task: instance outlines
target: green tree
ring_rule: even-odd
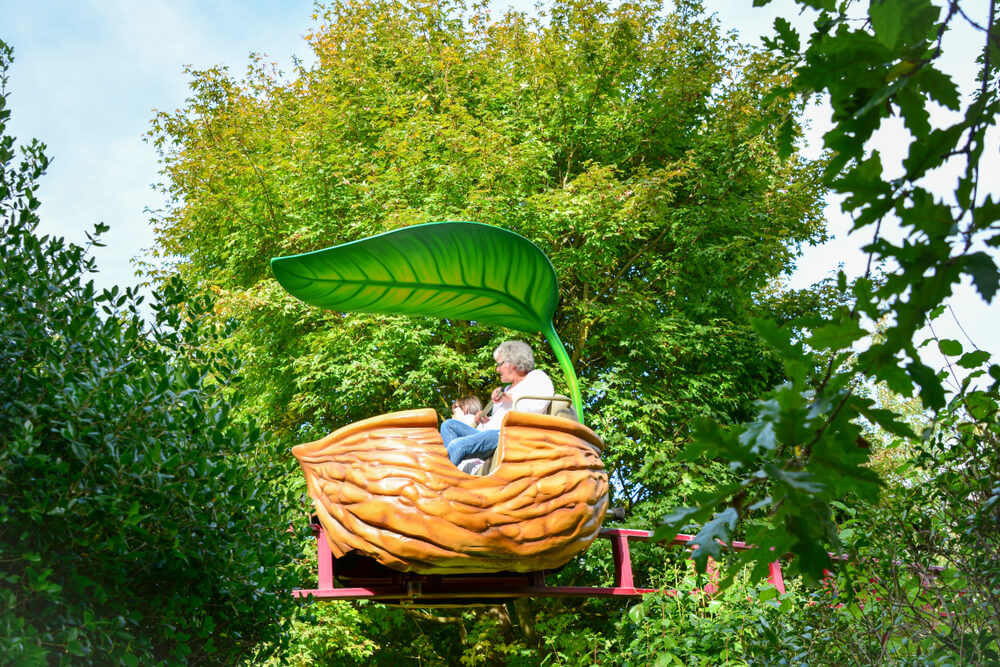
[[[154,322],[147,328],[138,310],[142,299],[134,288],[97,291],[86,276],[97,269],[86,248],[37,234],[37,182],[49,163],[38,141],[15,151],[13,137],[6,135],[6,75],[13,51],[0,41],[0,313],[0,443],[0,664],[226,664],[258,650],[258,642],[280,643],[294,607],[289,593],[296,549],[286,534],[288,523],[275,483],[288,469],[274,466],[259,429],[233,417],[238,363],[219,343],[226,333],[210,321],[212,302],[187,290],[177,278],[164,283],[153,301]],[[87,247],[96,246],[106,226],[99,224]]]
[[[589,423],[605,439],[616,504],[628,506],[639,525],[646,525],[670,503],[682,502],[707,479],[730,474],[722,465],[676,461],[694,418],[703,414],[729,424],[751,416],[753,400],[781,379],[781,358],[767,350],[749,324],[755,314],[790,316],[816,304],[816,298],[773,298],[776,279],[792,268],[800,244],[824,239],[819,179],[822,165],[776,154],[782,123],[802,110],[791,97],[764,99],[770,88],[788,79],[770,74],[771,59],[723,34],[698,2],[684,1],[673,12],[650,0],[616,6],[569,0],[534,18],[512,12],[493,20],[483,5],[457,2],[333,2],[317,11],[317,24],[307,37],[317,64],[285,77],[256,56],[242,79],[218,68],[192,72],[191,95],[184,109],[156,116],[150,139],[161,152],[165,191],[173,202],[157,214],[158,252],[176,257],[175,271],[219,294],[219,318],[238,323],[232,337],[244,361],[244,409],[269,427],[304,441],[379,412],[430,405],[444,412],[454,398],[472,392],[484,397],[496,383],[489,352],[512,333],[461,322],[332,313],[305,306],[284,294],[268,271],[268,258],[320,249],[410,224],[443,220],[472,220],[511,229],[535,242],[554,262],[563,299],[554,321],[579,375]],[[506,660],[584,662],[594,642],[611,631],[604,619],[616,606],[592,600],[581,604],[526,603],[498,613],[406,616],[367,609],[366,635],[380,646],[372,660],[408,657],[479,664]],[[566,581],[595,574],[602,566],[572,564],[561,575]],[[543,367],[560,375],[541,337],[531,341]],[[575,658],[566,651],[574,642],[588,649]],[[487,651],[481,641],[504,638]]]
[[[335,314],[306,307],[283,295],[268,272],[269,257],[313,250],[413,223],[451,219],[475,220],[508,228],[534,241],[553,260],[563,301],[554,319],[580,377],[590,422],[608,443],[606,460],[625,505],[681,497],[692,484],[676,484],[686,473],[673,459],[694,415],[705,414],[727,422],[748,417],[752,400],[780,377],[780,364],[748,326],[751,314],[770,311],[761,291],[793,264],[798,244],[823,238],[817,164],[776,155],[777,127],[799,108],[787,100],[763,101],[774,83],[766,58],[737,44],[692,1],[667,14],[656,1],[610,7],[582,2],[557,2],[547,16],[530,19],[514,12],[492,21],[483,7],[451,3],[335,2],[319,11],[319,24],[307,37],[319,64],[285,80],[257,58],[242,81],[217,68],[192,74],[192,95],[185,109],[156,117],[150,138],[160,148],[171,205],[157,216],[160,252],[176,256],[180,273],[218,290],[225,315],[241,322],[235,338],[245,353],[249,410],[275,429],[308,437],[375,413],[427,404],[444,410],[453,398],[471,392],[486,395],[495,382],[488,362],[491,345],[510,334],[460,322]],[[532,341],[544,368],[555,366],[540,338]]]

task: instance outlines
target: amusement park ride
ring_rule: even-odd
[[[637,597],[651,591],[634,586],[628,540],[650,540],[651,531],[601,528],[608,510],[608,478],[600,457],[604,443],[583,421],[583,404],[575,372],[552,323],[559,293],[555,272],[547,257],[530,241],[510,231],[478,223],[446,222],[417,225],[311,253],[271,259],[271,267],[279,283],[291,294],[309,304],[338,311],[400,314],[467,320],[546,336],[565,375],[571,397],[553,397],[549,415],[512,411],[505,415],[496,451],[479,476],[460,471],[449,459],[438,429],[438,415],[431,409],[389,413],[345,426],[325,438],[292,448],[303,469],[314,506],[319,568],[318,588],[294,591],[296,596],[332,599],[366,599],[418,606],[457,606],[499,602],[519,597]],[[545,584],[546,571],[557,570],[599,538],[610,540],[616,571],[614,587],[553,586]],[[780,563],[771,564],[770,579],[777,589],[784,591]],[[672,544],[685,545],[692,537],[679,534]]]

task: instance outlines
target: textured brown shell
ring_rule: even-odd
[[[396,570],[430,574],[512,571],[524,572],[558,567],[589,546],[600,529],[607,506],[608,478],[600,458],[603,443],[588,427],[562,418],[519,412],[508,413],[503,423],[498,450],[503,460],[492,474],[481,478],[463,473],[450,462],[439,433],[437,415],[431,408],[388,414],[351,424],[316,442],[296,446],[292,450],[304,470],[309,492],[336,558],[354,550]]]

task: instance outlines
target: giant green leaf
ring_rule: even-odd
[[[546,256],[527,239],[503,229],[476,223],[446,222],[408,227],[311,253],[271,259],[272,270],[283,287],[299,299],[316,306],[341,311],[419,315],[468,320],[499,325],[529,332],[541,331],[554,312],[558,296],[556,275]]]
[[[552,319],[558,300],[558,284],[554,269],[544,253],[526,238],[504,229],[472,222],[441,222],[413,226],[310,253],[271,259],[271,267],[277,280],[291,294],[309,304],[338,311],[398,314],[460,319],[503,326],[526,332],[541,332],[547,337],[567,378],[574,403],[582,416],[582,403],[575,373],[565,350],[554,329]]]

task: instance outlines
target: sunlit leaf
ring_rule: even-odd
[[[983,350],[975,350],[965,354],[959,359],[958,364],[964,368],[971,369],[979,366],[990,358],[990,353]]]
[[[941,353],[947,356],[957,356],[962,354],[963,350],[961,343],[955,340],[949,339],[942,339],[937,342]]]
[[[637,604],[632,607],[629,611],[629,616],[636,625],[640,624],[644,617],[645,616],[644,611],[642,604]]]
[[[847,319],[842,321],[829,324],[816,328],[809,340],[809,344],[817,350],[827,349],[839,350],[849,347],[857,340],[868,334],[855,319]]]
[[[965,271],[971,275],[976,288],[985,301],[990,303],[1000,287],[1000,274],[992,258],[986,252],[976,252],[968,255],[964,258]]]
[[[979,391],[969,393],[966,397],[966,404],[971,415],[978,420],[984,420],[990,415],[995,415],[997,411],[997,402],[985,392]]]
[[[902,31],[905,7],[898,0],[889,2],[874,2],[869,9],[869,16],[877,38],[887,48],[894,49]]]

